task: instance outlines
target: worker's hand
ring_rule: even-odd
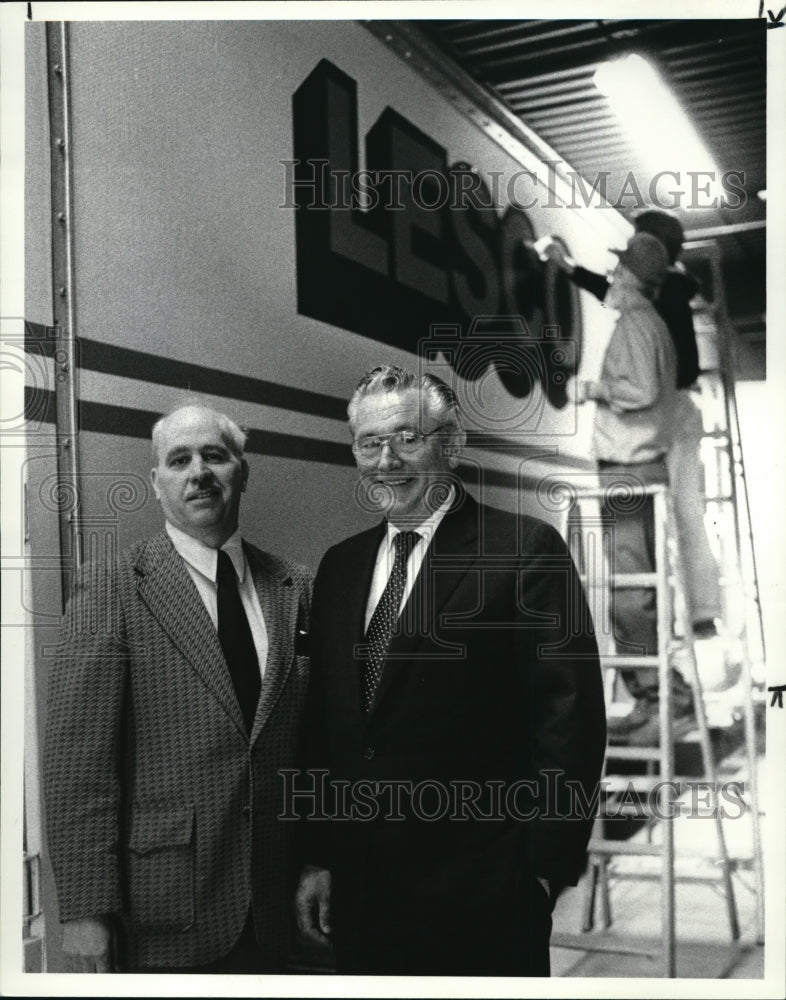
[[[322,944],[327,943],[331,932],[330,917],[331,876],[329,870],[311,865],[304,867],[301,873],[295,899],[295,906],[298,927],[302,934],[313,941]]]
[[[534,246],[541,260],[545,262],[551,261],[558,266],[561,270],[571,273],[575,266],[574,262],[567,254],[563,246],[551,237],[547,236],[535,242]]]
[[[570,379],[566,382],[565,389],[568,401],[579,405],[585,403],[588,397],[588,390],[589,382],[581,381],[576,377]]]
[[[70,957],[73,971],[82,972],[109,973],[114,971],[114,947],[113,932],[109,919],[102,917],[89,917],[70,920],[63,923],[61,946],[64,954]]]

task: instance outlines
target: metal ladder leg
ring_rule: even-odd
[[[717,771],[708,728],[701,681],[695,655],[692,626],[684,598],[686,590],[684,571],[682,563],[671,493],[667,491],[655,500],[662,505],[661,519],[665,526],[666,546],[666,567],[670,573],[674,596],[674,609],[677,616],[677,631],[682,637],[690,674],[687,679],[693,693],[694,706],[701,748],[704,775],[717,794]],[[714,817],[718,847],[721,857],[721,878],[723,884],[731,937],[736,941],[739,937],[739,928],[734,889],[732,881],[730,860],[728,854],[720,809],[714,808]]]
[[[712,297],[701,309],[711,354],[714,345],[715,362],[708,356],[709,368],[704,367],[699,381],[703,389],[708,386],[720,398],[722,417],[716,413],[711,432],[705,431],[705,440],[712,440],[715,478],[717,496],[706,498],[718,506],[719,520],[726,525],[726,534],[719,537],[726,557],[730,547],[735,578],[742,592],[743,613],[741,626],[736,634],[742,653],[742,705],[745,740],[747,777],[747,798],[752,824],[753,864],[756,888],[755,927],[757,944],[764,944],[764,886],[763,855],[758,794],[756,718],[754,712],[754,663],[759,669],[757,684],[760,695],[766,656],[764,625],[737,401],[735,377],[734,334],[727,310],[721,252],[717,241],[707,240],[685,244],[683,257],[688,258],[694,254],[710,265]],[[727,510],[732,515],[731,531],[725,517]],[[726,605],[724,619],[729,614]]]
[[[673,715],[670,652],[672,633],[672,620],[669,584],[668,549],[668,526],[663,502],[665,492],[662,488],[654,496],[656,585],[658,649],[660,745],[660,774],[662,785],[659,790],[659,803],[662,815],[670,815],[663,810],[668,807],[666,790],[674,780]],[[673,979],[676,975],[675,905],[674,852],[674,829],[672,819],[663,823],[663,838],[661,892],[661,914],[663,949],[663,975]]]
[[[727,330],[724,326],[722,337],[724,342],[721,354],[721,370],[727,428],[727,443],[734,533],[734,553],[746,604],[740,637],[742,653],[743,701],[743,718],[746,751],[748,798],[752,824],[753,862],[756,891],[755,926],[757,944],[764,945],[764,889],[763,856],[759,807],[753,684],[753,665],[750,653],[747,601],[752,598],[755,607],[761,664],[765,661],[766,653],[762,611],[745,473],[740,430]],[[747,543],[752,595],[747,592],[743,560],[743,537]]]

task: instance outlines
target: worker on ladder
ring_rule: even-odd
[[[705,526],[705,507],[703,473],[700,450],[704,430],[702,414],[695,398],[695,386],[700,370],[691,302],[698,290],[698,281],[678,262],[684,240],[684,228],[674,215],[660,209],[647,208],[632,216],[636,231],[649,233],[663,243],[668,259],[668,269],[652,303],[666,325],[675,348],[677,361],[675,409],[672,414],[672,443],[666,458],[670,482],[680,486],[674,493],[674,504],[687,587],[688,612],[693,626],[694,638],[711,638],[717,634],[717,623],[723,615],[718,566],[709,544]],[[552,260],[577,286],[589,292],[603,302],[610,288],[606,277],[576,264],[558,241],[548,238],[537,242],[542,258]]]
[[[668,270],[668,255],[662,243],[650,233],[636,232],[619,256],[604,303],[619,314],[604,358],[600,378],[595,382],[571,380],[567,391],[578,405],[590,399],[597,403],[593,440],[593,448],[603,486],[610,489],[602,504],[602,516],[612,532],[613,570],[614,574],[647,573],[655,571],[654,528],[652,497],[636,493],[636,489],[651,483],[668,483],[666,460],[672,441],[672,418],[677,402],[677,354],[667,327],[652,301]],[[617,651],[624,655],[658,655],[656,598],[653,588],[616,588],[612,596],[611,614]],[[659,689],[657,668],[621,670],[622,678],[635,703],[627,715],[609,717],[609,737],[648,746],[659,743]],[[694,712],[691,687],[676,669],[670,671],[675,729],[691,728]]]

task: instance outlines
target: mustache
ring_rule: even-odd
[[[220,492],[220,487],[218,483],[214,481],[210,481],[200,484],[186,494],[186,500],[198,498],[204,496],[214,495]]]

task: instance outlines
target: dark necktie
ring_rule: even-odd
[[[230,557],[226,551],[218,549],[217,585],[218,636],[243,715],[247,732],[251,731],[259,698],[261,683],[257,654],[248,620],[240,598],[237,575]]]
[[[369,712],[380,679],[392,636],[398,619],[401,600],[406,586],[408,558],[414,546],[421,537],[417,532],[407,531],[396,534],[394,538],[395,554],[394,563],[386,587],[371,617],[366,636],[368,647],[368,658],[363,667],[361,678],[361,689],[365,710]]]

